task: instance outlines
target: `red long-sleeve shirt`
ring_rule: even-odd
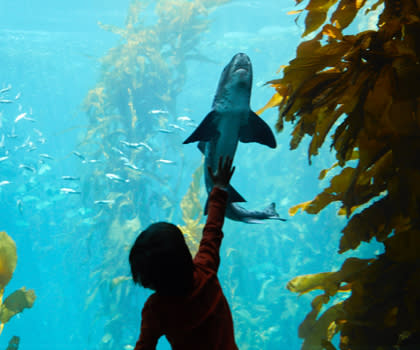
[[[217,272],[220,262],[219,250],[223,236],[222,229],[227,200],[227,192],[214,187],[209,197],[208,217],[198,251],[194,259],[194,279],[192,292],[187,297],[171,297],[154,294],[147,300],[142,311],[142,318],[140,335],[134,350],[146,350],[155,349],[158,339],[164,334],[174,350],[238,350],[234,339],[233,322],[229,306],[223,293],[217,276]]]

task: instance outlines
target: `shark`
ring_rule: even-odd
[[[198,142],[198,148],[204,154],[205,184],[208,195],[212,189],[213,184],[207,170],[209,166],[213,169],[217,169],[219,159],[229,157],[233,160],[239,143],[256,142],[271,148],[276,148],[276,141],[273,133],[270,128],[250,107],[250,103],[253,75],[251,60],[245,53],[237,53],[225,67],[220,77],[218,85],[210,111],[199,125],[183,143],[186,144]],[[263,220],[270,219],[285,220],[280,218],[272,202],[267,208],[261,211],[249,211],[236,203],[246,201],[230,184],[227,189],[228,195],[228,203],[226,211],[226,217],[238,221],[249,223],[258,223]],[[207,202],[204,213],[207,214]]]

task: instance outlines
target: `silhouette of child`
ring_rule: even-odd
[[[228,195],[226,189],[235,169],[232,165],[232,160],[227,157],[225,162],[220,158],[216,174],[209,166],[208,170],[214,186],[209,196],[207,220],[197,254],[193,259],[181,231],[173,224],[162,222],[152,224],[138,236],[130,252],[129,259],[133,281],[156,292],[148,298],[143,308],[140,335],[134,350],[155,349],[159,338],[164,334],[174,350],[236,350],[237,346],[234,339],[233,322],[229,306],[221,288],[217,275],[220,259],[219,250],[223,236],[222,229]]]

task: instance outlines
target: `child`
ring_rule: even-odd
[[[174,224],[161,222],[152,224],[138,236],[130,252],[129,261],[134,282],[155,291],[146,302],[143,308],[140,335],[134,350],[154,349],[160,336],[165,335],[174,350],[238,350],[235,342],[231,312],[218,280],[217,273],[220,262],[219,250],[223,236],[222,229],[227,200],[227,187],[235,169],[232,165],[232,160],[227,157],[225,163],[220,157],[217,174],[209,166],[208,170],[214,185],[209,197],[208,216],[198,252],[193,260],[182,233]]]

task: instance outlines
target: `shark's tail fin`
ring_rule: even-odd
[[[269,219],[281,220],[282,221],[288,221],[285,219],[280,217],[276,210],[274,201],[271,204],[264,209],[264,211],[268,216]]]

